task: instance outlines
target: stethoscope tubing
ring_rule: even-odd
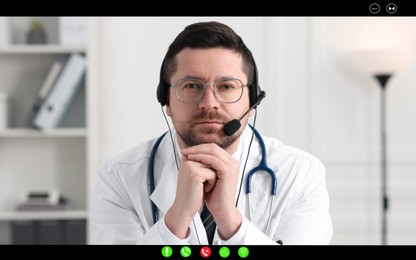
[[[266,148],[263,139],[259,133],[253,126],[249,125],[253,131],[260,145],[261,151],[261,159],[259,165],[251,170],[248,174],[247,176],[246,187],[246,194],[249,194],[251,191],[251,179],[254,174],[259,171],[265,171],[270,174],[271,180],[271,195],[276,195],[277,189],[277,178],[275,173],[270,167],[269,168],[267,163]]]
[[[154,165],[156,153],[161,142],[167,132],[166,132],[160,136],[156,141],[152,148],[149,160],[148,174],[149,176],[149,187],[150,185],[149,194],[149,198],[155,189],[154,169]],[[151,200],[153,222],[155,225],[158,220],[158,212],[155,204]]]

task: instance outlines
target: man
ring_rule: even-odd
[[[230,27],[217,22],[203,22],[189,25],[179,34],[169,48],[162,65],[157,97],[175,127],[168,134],[142,144],[103,163],[100,169],[91,204],[91,217],[92,243],[105,244],[250,244],[328,244],[332,236],[332,225],[329,213],[329,200],[325,179],[325,169],[321,162],[310,154],[285,145],[273,138],[262,136],[248,127],[248,120],[265,94],[258,85],[256,65],[251,53],[242,40]],[[253,175],[248,172],[258,166],[261,160],[269,161],[268,169],[262,168]],[[247,188],[251,189],[249,194],[244,193]]]

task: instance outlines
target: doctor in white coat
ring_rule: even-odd
[[[317,158],[308,153],[286,145],[273,138],[260,135],[248,125],[248,118],[253,115],[256,107],[265,95],[258,85],[256,66],[253,57],[241,38],[229,26],[216,22],[202,22],[187,26],[176,38],[169,48],[162,65],[157,97],[162,106],[166,106],[166,113],[172,120],[174,128],[156,142],[156,137],[102,163],[92,197],[90,219],[92,244],[108,244],[231,245],[276,245],[285,244],[306,245],[329,244],[333,233],[329,209],[329,197],[326,186],[324,166]],[[204,204],[212,214],[214,231],[212,239],[208,236],[201,216]],[[258,166],[262,160],[268,162],[268,170],[261,169],[250,176],[249,171]],[[273,189],[273,177],[276,185]],[[251,193],[246,194],[248,187]]]

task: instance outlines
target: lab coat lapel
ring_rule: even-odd
[[[151,195],[150,198],[155,204],[163,216],[171,206],[175,198],[177,184],[178,174],[174,153],[168,136],[166,136],[160,146],[157,153],[155,161],[155,178],[156,186],[154,191]],[[161,171],[159,179],[158,177],[157,170]],[[159,218],[161,217],[159,214]]]

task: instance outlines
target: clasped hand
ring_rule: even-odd
[[[240,163],[235,159],[226,151],[213,143],[208,144],[202,144],[182,149],[182,158],[179,165],[178,185],[174,202],[168,212],[165,220],[168,227],[173,233],[179,237],[185,238],[188,226],[190,222],[197,212],[202,206],[204,202],[213,215],[221,235],[225,239],[233,235],[236,231],[241,223],[241,217],[235,205],[235,197],[238,179]]]

